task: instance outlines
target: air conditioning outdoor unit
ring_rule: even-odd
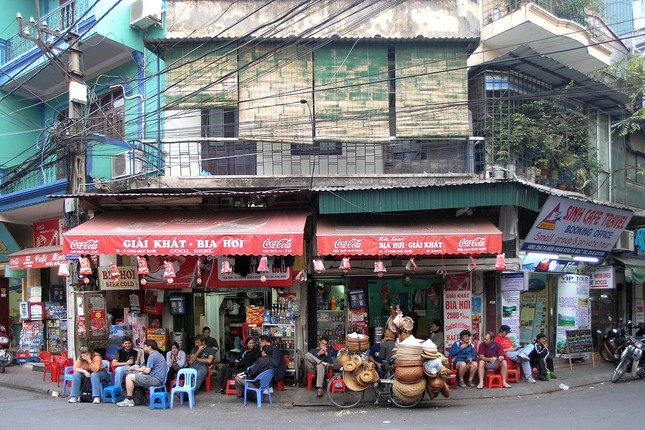
[[[614,245],[614,250],[625,251],[634,251],[634,232],[630,230],[624,230],[621,234],[615,246]]]
[[[122,153],[116,154],[111,157],[111,163],[112,179],[116,179],[136,175],[143,171],[143,160],[141,156],[138,152],[131,151],[127,151]]]
[[[136,0],[131,3],[130,25],[140,30],[144,30],[155,24],[161,25],[164,11],[163,7],[162,0]]]

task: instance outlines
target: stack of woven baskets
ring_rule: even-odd
[[[349,352],[351,353],[366,352],[369,348],[369,336],[362,334],[355,333],[351,333],[347,335],[346,342],[346,346]]]
[[[433,341],[428,339],[421,346],[423,351],[421,355],[424,360],[423,367],[423,372],[425,377],[426,389],[429,395],[433,399],[440,393],[445,397],[450,397],[450,390],[444,378],[452,372],[443,365],[447,363],[447,359],[437,350],[437,346]]]
[[[372,366],[369,362],[362,360],[360,356],[356,354],[350,355],[345,355],[341,362],[344,370],[343,373],[343,378],[346,385],[350,390],[357,391],[361,391],[366,389],[373,383],[379,380],[378,372]]]
[[[397,349],[396,360],[394,368],[394,376],[395,380],[392,388],[401,403],[406,404],[413,404],[423,395],[426,385],[423,369],[422,349],[420,341],[410,335],[404,340],[400,342]]]

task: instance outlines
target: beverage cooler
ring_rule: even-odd
[[[347,303],[347,298],[344,284],[342,280],[335,281],[331,280],[321,280],[316,282],[317,288],[317,297],[316,295],[317,307],[316,319],[317,325],[317,338],[324,336],[328,337],[331,345],[337,342],[344,342],[347,331],[347,319],[348,313]]]

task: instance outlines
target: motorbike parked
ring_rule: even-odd
[[[5,327],[0,324],[0,373],[4,373],[5,367],[13,362],[14,358],[13,352],[9,350],[10,344],[10,339],[7,331]]]
[[[645,348],[645,344],[635,337],[627,334],[627,340],[625,341],[623,351],[619,362],[612,375],[611,379],[612,383],[617,382],[629,369],[633,377],[634,376],[641,378],[645,377],[645,363],[643,359],[643,349]]]
[[[627,328],[631,323],[623,324],[622,319],[618,319],[617,325],[609,325],[606,329],[604,333],[598,329],[598,334],[604,336],[600,348],[599,353],[602,359],[608,362],[616,362],[621,358],[621,354],[624,348],[626,339],[627,341]],[[607,319],[611,322],[611,318]]]

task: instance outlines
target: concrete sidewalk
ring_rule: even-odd
[[[491,389],[461,388],[451,389],[451,394],[448,399],[438,396],[443,401],[458,401],[464,399],[475,399],[525,396],[548,393],[561,390],[560,384],[564,384],[572,389],[583,386],[601,383],[609,382],[614,366],[603,361],[596,355],[594,368],[590,359],[579,362],[574,362],[570,370],[568,360],[556,359],[555,370],[558,379],[530,384],[524,381],[517,383],[511,383],[512,389],[495,388]],[[14,365],[6,367],[6,372],[0,375],[0,386],[30,391],[46,395],[63,397],[62,388],[53,383],[48,372],[43,382],[43,373],[39,370],[37,365]],[[317,398],[315,390],[308,391],[306,387],[293,387],[289,384],[285,384],[285,391],[273,393],[273,402],[285,407],[332,406],[326,395],[321,398]],[[236,396],[219,394],[214,390],[209,393],[200,390],[197,396],[197,404],[224,403],[240,403]]]

